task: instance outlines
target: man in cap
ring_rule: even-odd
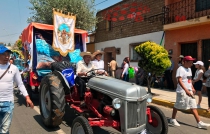
[[[76,76],[75,82],[77,83],[79,90],[81,105],[81,107],[84,103],[84,95],[86,88],[86,82],[83,78],[87,76],[87,72],[92,71],[90,70],[96,69],[94,65],[95,64],[92,64],[91,60],[93,55],[89,52],[82,52],[81,51],[80,56],[83,57],[83,60],[82,60],[77,63],[76,70],[77,78]]]
[[[29,97],[21,78],[21,76],[18,69],[15,65],[9,63],[9,59],[11,51],[4,46],[2,45],[0,45],[0,86],[1,84],[0,93],[0,133],[9,133],[9,129],[12,119],[13,112],[14,106],[13,84],[14,80],[17,84],[19,89],[23,94],[25,97],[27,105],[28,106],[30,105],[31,108],[35,107]]]
[[[181,55],[178,57],[179,59],[178,67],[182,65],[183,59],[184,57],[185,56]]]
[[[183,59],[183,65],[178,68],[176,73],[177,83],[178,81],[176,92],[177,92],[176,101],[174,106],[172,115],[172,119],[170,119],[170,123],[176,126],[180,126],[180,125],[175,118],[178,110],[179,109],[185,110],[190,109],[194,116],[197,122],[197,127],[200,128],[205,128],[210,126],[210,124],[203,123],[200,119],[200,118],[197,111],[197,106],[195,98],[194,99],[195,90],[192,84],[192,74],[190,66],[191,67],[193,63],[193,62],[195,59],[190,56],[185,56]]]

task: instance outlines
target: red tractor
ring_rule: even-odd
[[[72,113],[65,113],[65,105],[68,104],[72,108],[80,115],[73,120],[71,131],[72,134],[93,134],[92,126],[96,126],[100,127],[104,126],[108,127],[112,127],[124,134],[150,133],[155,134],[168,134],[168,124],[166,118],[161,110],[154,106],[147,106],[148,101],[151,102],[151,95],[146,92],[145,88],[132,83],[127,82],[110,77],[97,75],[94,70],[87,73],[88,77],[83,78],[87,83],[86,91],[84,97],[85,103],[86,105],[82,107],[80,105],[80,98],[78,92],[78,86],[74,82],[74,78],[75,66],[69,63],[65,62],[60,62],[58,63],[53,63],[52,68],[52,73],[45,76],[42,80],[40,90],[40,109],[43,121],[46,126],[51,127],[55,127],[61,124],[64,114],[74,114]]]
[[[22,34],[22,41],[24,44],[24,48],[25,52],[30,52],[31,59],[29,64],[30,70],[29,78],[25,83],[30,96],[32,92],[38,92],[40,100],[40,111],[44,124],[49,127],[55,127],[61,124],[64,114],[74,114],[72,113],[65,113],[65,107],[67,103],[79,116],[73,120],[71,132],[73,134],[93,134],[92,126],[102,127],[103,126],[112,127],[124,134],[142,134],[146,133],[161,134],[167,134],[168,130],[168,126],[166,118],[160,109],[156,107],[147,105],[148,102],[151,102],[151,95],[146,92],[145,88],[132,83],[125,82],[111,77],[103,76],[99,76],[95,74],[95,70],[88,72],[88,77],[83,78],[86,82],[86,90],[84,96],[86,106],[80,107],[80,98],[78,92],[78,85],[74,83],[75,73],[75,64],[70,63],[68,60],[57,60],[61,62],[52,62],[57,55],[51,48],[52,41],[53,25],[48,25],[36,23],[32,23],[26,28],[25,28]],[[78,39],[83,39],[79,42],[85,42],[86,31],[75,29],[75,34],[78,35]],[[78,47],[83,49],[83,51],[86,51],[86,45],[85,43]],[[44,53],[48,48],[50,53]],[[47,58],[51,62],[45,62]],[[37,59],[42,56],[41,60]],[[42,66],[46,68],[38,68]],[[39,61],[41,64],[37,65]],[[41,42],[45,44],[39,44]]]

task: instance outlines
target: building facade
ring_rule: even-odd
[[[88,51],[92,53],[96,52],[95,51],[95,33],[90,34],[88,35],[89,41],[87,44],[87,51]]]
[[[163,33],[162,17],[163,13],[162,8],[164,5],[165,0],[125,0],[120,2],[97,13],[97,17],[99,17],[100,21],[97,25],[96,33],[95,38],[95,49],[105,51],[104,55],[105,69],[109,68],[108,67],[108,62],[110,62],[112,57],[115,58],[120,66],[125,57],[130,57],[132,67],[133,66],[137,66],[138,56],[134,49],[138,45],[144,42],[149,40],[158,43],[160,43]]]
[[[210,53],[210,15],[210,0],[167,0],[165,1],[164,12],[164,20],[165,42],[165,48],[171,52],[172,58],[175,63],[175,69],[177,69],[178,65],[178,59],[177,57],[181,54],[185,56],[190,55],[198,60],[202,60],[204,63],[206,68],[208,68],[210,56],[209,51]],[[194,75],[196,68],[195,67],[193,65],[192,69]],[[173,75],[175,79],[175,70]]]

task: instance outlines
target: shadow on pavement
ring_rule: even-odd
[[[179,124],[182,125],[188,126],[192,127],[197,128],[196,126],[190,125],[183,122],[178,121]],[[170,119],[172,118],[166,117],[168,122],[168,126],[173,127],[177,127],[175,126],[170,123]]]
[[[41,115],[35,115],[34,118],[41,127],[48,132],[53,132],[60,129],[60,127],[53,128],[49,128],[44,125],[42,121]]]
[[[25,105],[26,107],[26,104],[25,99],[23,95],[16,92],[14,92],[14,96],[18,98],[13,101],[17,104],[19,105],[17,106],[20,106]],[[31,99],[34,104],[34,106],[39,106],[39,96],[37,95],[33,95],[33,97]]]

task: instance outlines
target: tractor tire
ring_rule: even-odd
[[[40,99],[39,103],[41,116],[45,126],[50,127],[55,127],[59,126],[62,122],[62,119],[65,113],[65,98],[64,89],[62,84],[58,77],[52,74],[48,74],[50,75],[45,76],[42,80],[40,87],[39,97]]]
[[[71,129],[71,134],[93,134],[93,132],[92,128],[89,124],[88,120],[84,117],[83,116],[80,116],[76,117],[73,121]]]
[[[152,105],[146,107],[150,108],[150,110],[153,122],[150,124],[148,121],[146,125],[147,132],[148,134],[152,133],[150,134],[168,134],[168,122],[164,114],[158,107],[154,106],[150,106]]]

